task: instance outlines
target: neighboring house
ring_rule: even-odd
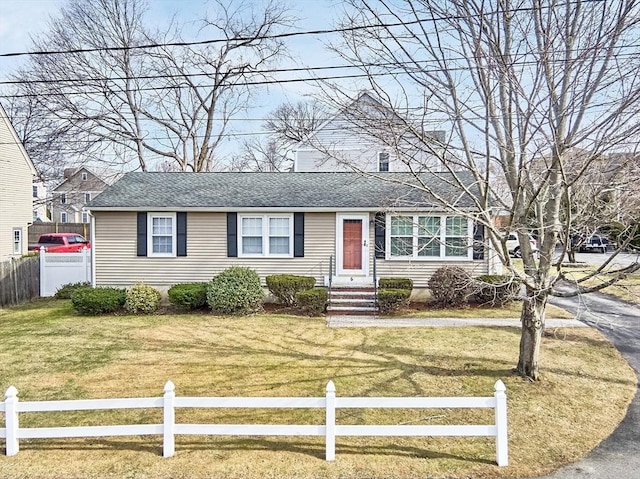
[[[50,220],[47,209],[48,204],[47,189],[43,181],[34,181],[32,184],[33,206],[33,222],[49,222]]]
[[[31,185],[36,171],[32,162],[20,141],[2,106],[0,104],[0,262],[13,257],[19,257],[27,252],[28,243],[27,226],[33,222],[33,198]]]
[[[373,285],[374,260],[377,277],[410,277],[417,288],[425,288],[432,273],[442,265],[459,265],[475,275],[486,274],[489,270],[488,255],[484,254],[481,230],[466,218],[445,213],[441,205],[425,192],[395,183],[351,173],[141,173],[127,174],[88,205],[93,217],[92,229],[95,283],[99,286],[129,286],[139,281],[163,289],[180,282],[207,281],[229,266],[247,266],[257,271],[263,281],[268,274],[292,274],[315,276],[318,285],[327,285],[331,263],[334,284]],[[473,201],[452,186],[451,177],[444,174],[421,178],[461,210],[473,212]],[[387,173],[390,180],[410,182],[412,175],[404,173]],[[473,179],[469,174],[464,181],[472,189]]]
[[[62,223],[89,223],[89,212],[83,207],[89,202],[95,198],[118,179],[121,175],[109,169],[81,167],[79,168],[68,168],[64,170],[64,181],[53,190],[51,209],[52,221]]]
[[[388,138],[383,141],[393,125],[393,131],[403,131],[407,123],[379,102],[366,92],[361,94],[352,103],[329,119],[310,135],[308,139],[298,144],[293,151],[294,161],[293,172],[325,172],[348,171],[383,172],[409,172],[409,164],[414,171],[423,171],[427,165],[433,166],[432,157],[424,153],[426,148],[415,135],[415,129],[405,135],[405,138]],[[445,131],[426,131],[421,134],[429,141],[434,152],[440,152],[445,138]],[[402,151],[402,156],[398,156],[398,151]],[[418,143],[419,148],[413,148]]]

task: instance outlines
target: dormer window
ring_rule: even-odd
[[[378,152],[378,171],[381,172],[388,172],[389,170],[389,153],[384,152],[380,152],[379,154]]]
[[[88,176],[87,172],[83,171],[81,174],[81,179],[84,181],[86,181],[88,177]]]

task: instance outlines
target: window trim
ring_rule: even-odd
[[[426,213],[399,212],[386,215],[385,238],[385,260],[396,261],[423,261],[427,262],[432,261],[473,261],[473,221],[460,215]],[[393,256],[391,253],[391,219],[394,217],[408,217],[413,218],[412,251],[412,256]],[[418,256],[418,247],[419,217],[436,217],[440,218],[440,229],[439,233],[440,253],[438,256]],[[447,218],[458,217],[467,220],[467,239],[468,241],[467,254],[463,256],[446,256],[446,224]]]
[[[81,214],[81,221],[83,224],[87,224],[90,222],[89,213],[85,211],[84,210]]]
[[[61,213],[60,211],[60,223],[68,223],[68,214],[66,211],[62,211]]]
[[[389,172],[390,170],[390,156],[388,152],[378,152],[378,172]],[[386,154],[386,160],[383,164],[382,159],[382,156]],[[382,169],[382,164],[386,165],[386,169]]]
[[[238,214],[237,227],[237,257],[242,258],[294,258],[294,217],[293,213],[264,213],[262,214]],[[288,226],[289,232],[288,236],[289,244],[289,252],[286,254],[269,254],[269,220],[272,218],[284,218],[288,220]],[[243,233],[242,228],[243,220],[250,218],[261,218],[262,222],[261,232],[262,244],[262,254],[253,253],[247,254],[243,252]]]
[[[89,192],[85,192],[84,195],[84,202],[87,203],[91,201],[91,193]]]
[[[39,190],[38,185],[32,185],[32,192],[33,198],[38,198],[39,192]]]
[[[67,202],[67,197],[66,193],[61,193],[60,196],[60,203],[62,204],[66,204]]]
[[[88,175],[86,171],[83,171],[81,174],[81,179],[82,181],[86,181],[88,179]]]
[[[23,253],[23,239],[22,235],[23,231],[22,228],[12,228],[12,250],[14,256],[21,256]]]
[[[160,212],[149,212],[147,215],[147,257],[177,257],[177,217],[176,213]],[[165,252],[161,253],[153,251],[153,218],[170,218],[172,222],[171,224],[172,228],[171,232],[172,244],[171,252]],[[158,236],[169,236],[167,235],[155,235]]]

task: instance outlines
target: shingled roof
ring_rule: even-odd
[[[366,209],[377,210],[381,208],[427,208],[438,209],[444,206],[426,191],[408,185],[418,185],[419,181],[409,173],[382,173],[380,178],[353,173],[154,173],[133,172],[126,174],[116,183],[87,205],[90,209],[97,210],[187,209],[214,210],[257,208],[322,209]],[[473,208],[473,200],[462,191],[451,174],[446,173],[436,174],[423,174],[419,179],[440,196],[460,208]],[[477,189],[473,185],[473,177],[469,174],[459,173],[456,177],[477,194]]]

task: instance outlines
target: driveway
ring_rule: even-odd
[[[636,394],[622,422],[612,435],[605,440],[583,459],[544,478],[551,479],[638,479],[640,474],[640,393],[636,390]],[[598,293],[592,293],[576,298],[553,298],[549,301],[574,313],[579,320],[599,330],[608,337],[640,377],[640,308],[607,295]]]

